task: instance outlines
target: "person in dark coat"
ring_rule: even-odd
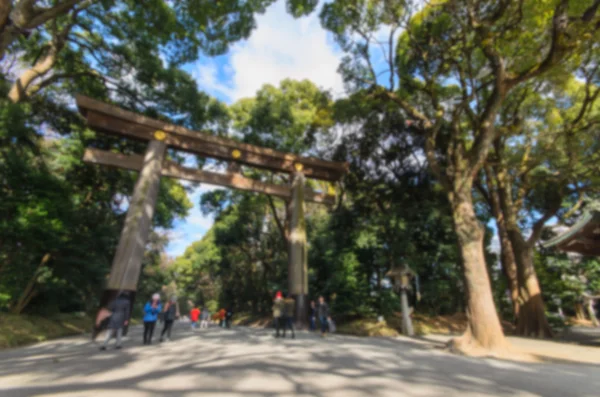
[[[292,339],[295,339],[294,324],[293,326],[295,307],[295,301],[288,292],[283,302],[283,306],[284,310],[283,311],[284,324],[283,333],[283,338],[285,338],[286,330],[290,328]]]
[[[311,300],[310,305],[309,321],[310,321],[309,329],[314,332],[316,329],[316,318],[317,312],[316,305],[314,300]]]
[[[164,314],[164,325],[163,329],[161,333],[160,341],[161,343],[164,339],[165,332],[167,335],[167,341],[170,341],[171,337],[171,331],[172,327],[177,315],[177,311],[176,302],[177,302],[176,297],[172,297],[170,301],[165,305]]]
[[[325,300],[323,296],[319,296],[319,304],[317,310],[321,327],[321,333],[324,337],[327,330],[329,314],[329,307]]]
[[[116,336],[116,349],[120,349],[122,340],[123,329],[128,323],[130,311],[130,307],[129,292],[121,292],[115,300],[109,305],[108,310],[112,312],[108,325],[107,335],[103,344],[100,348],[102,350],[106,350],[108,343],[113,336]]]
[[[229,307],[226,312],[225,319],[225,324],[226,328],[231,328],[232,323],[233,311],[231,307]]]

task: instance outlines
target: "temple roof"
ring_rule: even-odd
[[[562,251],[578,253],[582,255],[593,256],[600,256],[600,210],[593,210],[586,213],[567,231],[549,240],[541,245],[545,248],[555,247]]]

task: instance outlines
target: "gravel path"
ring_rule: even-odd
[[[174,332],[175,340],[161,345],[141,346],[140,328],[133,329],[122,350],[99,351],[96,345],[82,337],[68,338],[0,352],[0,396],[199,396],[221,395],[226,396],[366,396],[596,396],[600,395],[600,366],[592,364],[525,364],[489,359],[478,359],[455,356],[435,348],[433,344],[405,339],[361,338],[336,335],[322,339],[309,333],[298,333],[296,340],[275,340],[270,331],[245,328],[226,330],[215,328],[193,332],[184,324],[178,324]]]

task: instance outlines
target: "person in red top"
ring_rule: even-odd
[[[200,315],[200,309],[195,305],[191,311],[190,310],[190,315],[191,325],[192,329],[197,328]]]
[[[219,312],[219,317],[220,323],[218,324],[222,327],[225,327],[225,320],[226,312],[224,308],[222,308]]]

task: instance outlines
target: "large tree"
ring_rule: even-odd
[[[600,90],[597,86],[598,76],[598,67],[593,45],[573,60],[578,64],[573,74],[559,70],[557,75],[528,84],[514,91],[501,113],[499,128],[504,132],[495,139],[492,152],[482,174],[483,182],[479,185],[488,201],[496,219],[500,240],[503,266],[509,281],[517,321],[517,332],[522,335],[551,336],[551,330],[546,320],[540,287],[533,264],[533,252],[547,221],[555,216],[567,216],[579,207],[585,198],[600,188],[597,177],[598,134],[595,130],[600,120],[597,101]],[[563,205],[575,201],[574,209]],[[481,185],[487,185],[487,191]]]
[[[516,87],[550,71],[575,51],[578,39],[594,40],[597,2],[587,1],[571,4],[565,0],[549,2],[527,1],[478,1],[462,0],[431,2],[420,12],[412,1],[337,0],[324,6],[321,16],[324,26],[333,32],[347,54],[341,69],[347,82],[356,89],[369,89],[374,96],[386,99],[395,104],[412,120],[410,128],[425,139],[424,149],[429,166],[445,191],[451,207],[465,274],[468,308],[468,328],[464,336],[454,341],[454,346],[460,349],[478,348],[501,350],[507,346],[494,305],[483,249],[484,229],[476,217],[472,195],[473,182],[485,162],[493,141],[501,132],[495,127],[499,111],[508,94]],[[384,46],[384,61],[378,63],[373,51],[378,46]],[[386,27],[388,34],[381,34]]]

